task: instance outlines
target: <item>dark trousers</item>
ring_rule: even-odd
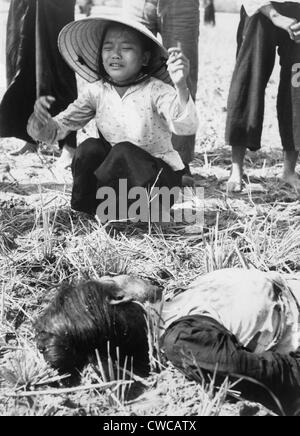
[[[101,187],[112,187],[118,194],[119,179],[126,179],[128,190],[134,187],[142,187],[149,188],[155,184],[156,187],[166,187],[170,188],[181,187],[182,171],[175,171],[161,159],[156,158],[140,148],[130,143],[126,142],[117,144],[113,147],[101,137],[100,139],[93,138],[86,140],[76,150],[72,165],[73,183],[71,206],[74,210],[85,212],[91,214],[95,213],[100,201],[96,199],[97,190]]]
[[[278,119],[282,145],[285,150],[291,150],[300,149],[300,88],[293,85],[292,81],[294,65],[300,62],[300,45],[291,40],[287,32],[274,26],[270,20],[261,13],[249,18],[242,7],[241,16],[237,39],[238,44],[237,58],[229,93],[228,102],[228,112],[226,126],[226,143],[232,146],[243,146],[255,151],[261,147],[261,138],[263,125],[265,101],[265,90],[273,70],[277,47],[280,58],[281,70],[277,104]],[[281,14],[300,20],[300,4],[288,3],[273,3]]]
[[[188,84],[192,97],[195,101],[197,91],[199,58],[198,52],[199,50],[199,41],[200,11],[199,0],[166,0],[161,3],[165,5],[165,10],[162,16],[161,27],[161,32],[163,43],[166,48],[176,47],[178,42],[180,42],[184,53],[190,61],[190,72]],[[189,164],[194,159],[195,143],[195,135],[187,136],[181,136],[173,135],[172,141],[174,149],[178,151],[184,163]]]
[[[293,414],[300,405],[300,355],[298,360],[294,355],[283,355],[273,352],[267,352],[260,354],[255,354],[244,348],[237,340],[234,335],[213,319],[205,316],[189,316],[180,319],[169,327],[162,339],[162,347],[168,359],[191,379],[199,380],[201,370],[204,375],[213,375],[217,368],[217,384],[219,384],[228,376],[235,379],[246,376],[249,380],[243,380],[237,385],[236,389],[241,391],[243,397],[252,401],[258,401],[270,408],[279,411],[270,391],[276,396],[287,414]]]

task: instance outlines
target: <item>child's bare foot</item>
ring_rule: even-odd
[[[300,193],[300,178],[298,174],[296,173],[283,173],[282,180],[296,190],[297,193]]]
[[[75,149],[65,145],[62,150],[61,156],[60,157],[57,161],[55,165],[55,168],[64,170],[70,168],[72,163],[73,158],[75,153]]]
[[[227,192],[230,193],[237,192],[241,192],[243,187],[243,179],[242,175],[238,174],[234,174],[232,173],[229,178],[227,182]]]

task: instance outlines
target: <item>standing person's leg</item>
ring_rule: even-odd
[[[10,3],[7,23],[6,36],[6,64],[7,88],[0,105],[0,137],[16,137],[26,141],[32,142],[32,138],[27,134],[26,128],[28,119],[33,109],[33,105],[36,97],[35,78],[35,54],[33,48],[35,44],[35,3],[28,0],[12,0]]]
[[[243,397],[252,401],[258,401],[270,408],[275,409],[278,413],[278,408],[274,396],[279,400],[286,414],[294,414],[299,404],[300,386],[300,359],[292,355],[283,355],[273,352],[267,352],[260,354],[255,354],[242,347],[234,336],[215,320],[204,316],[195,315],[180,319],[169,327],[162,338],[162,347],[168,359],[190,379],[197,380],[201,379],[201,373],[206,376],[211,375],[216,371],[216,387],[222,383],[226,377],[235,380],[245,377],[235,388],[240,391]]]
[[[300,54],[300,45],[291,40],[286,31],[280,31],[279,47],[279,51],[281,66],[281,71],[277,105],[279,127],[284,153],[284,166],[282,179],[300,193],[300,179],[296,172],[296,166],[299,154],[300,146],[300,83],[299,76]],[[300,21],[300,5],[288,3],[276,6],[279,12],[285,15]]]
[[[200,21],[199,0],[161,0],[160,5],[162,14],[161,31],[164,46],[167,48],[174,46],[179,42],[182,44],[182,50],[189,59],[191,67],[190,76],[188,85],[194,100],[196,99],[198,76],[198,52],[199,30]],[[175,149],[178,151],[185,165],[188,165],[194,159],[195,141],[195,136],[174,136],[172,141]]]
[[[37,144],[30,141],[25,128],[30,109],[30,103],[35,96],[35,57],[31,48],[34,43],[35,9],[34,5],[30,4],[28,0],[12,0],[10,5],[7,24],[6,53],[6,67],[8,91],[5,95],[1,104],[0,115],[1,120],[0,123],[1,136],[16,136],[26,140],[25,144],[18,150],[10,154],[16,156],[24,154],[28,152],[36,152],[38,148]],[[26,91],[24,88],[24,80],[20,79],[27,69]],[[24,35],[26,31],[26,43],[24,43]],[[25,94],[20,98],[24,91]]]
[[[75,0],[41,0],[37,2],[36,47],[36,66],[37,72],[36,77],[37,95],[51,95],[55,97],[55,101],[51,108],[51,114],[54,116],[63,110],[77,98],[77,87],[75,73],[66,63],[63,59],[58,49],[57,42],[58,36],[62,28],[67,24],[75,19]],[[76,132],[71,132],[64,140],[59,143],[62,153],[58,166],[62,168],[70,166],[76,149]]]
[[[241,191],[242,187],[243,169],[244,158],[247,148],[254,151],[260,149],[264,115],[265,97],[265,90],[274,66],[277,40],[277,35],[275,26],[265,17],[261,13],[249,18],[242,7],[241,18],[237,38],[238,44],[237,59],[230,87],[228,101],[225,139],[227,144],[232,145],[232,170],[231,175],[228,181],[228,191]]]
[[[211,21],[213,26],[217,25],[216,24],[216,15],[215,11],[216,13],[215,9],[214,0],[211,0]]]
[[[210,25],[215,26],[216,23],[215,18],[215,13],[214,0],[207,0],[204,10],[204,23]]]

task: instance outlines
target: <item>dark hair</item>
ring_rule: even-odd
[[[152,70],[151,60],[154,55],[156,50],[156,46],[154,42],[149,38],[145,35],[138,31],[124,24],[116,22],[111,22],[107,24],[103,32],[102,38],[99,50],[98,59],[98,69],[100,77],[105,78],[107,75],[103,65],[102,55],[102,51],[103,43],[107,34],[108,30],[117,25],[129,30],[132,32],[136,33],[139,37],[144,52],[150,52],[151,56],[148,65],[142,67],[141,72],[144,75],[150,75]]]
[[[147,329],[144,309],[140,304],[133,302],[126,302],[115,305],[110,305],[111,291],[105,284],[94,281],[76,284],[63,284],[54,300],[41,316],[35,323],[36,339],[38,348],[43,354],[46,361],[62,372],[74,373],[96,357],[95,350],[99,351],[100,357],[105,361],[107,357],[107,343],[110,342],[110,353],[112,360],[116,361],[117,353],[116,349],[119,348],[120,365],[124,364],[127,355],[129,363],[133,358],[133,370],[140,375],[147,375],[149,368]]]

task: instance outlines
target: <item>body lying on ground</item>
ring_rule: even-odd
[[[158,335],[160,348],[166,358],[191,379],[198,380],[200,376],[208,377],[216,372],[218,385],[227,377],[234,380],[243,379],[237,384],[243,398],[260,402],[269,408],[289,414],[297,413],[300,396],[300,355],[299,351],[300,281],[290,278],[286,279],[274,272],[263,272],[253,269],[224,269],[200,276],[185,289],[177,290],[171,299],[166,298],[162,290],[142,279],[129,276],[103,277],[98,281],[90,281],[73,285],[67,284],[62,286],[54,300],[35,324],[38,347],[48,362],[61,371],[73,373],[95,359],[96,348],[104,362],[107,358],[107,342],[109,342],[112,360],[116,361],[118,347],[119,365],[132,361],[135,373],[143,377],[149,375],[149,329]]]

